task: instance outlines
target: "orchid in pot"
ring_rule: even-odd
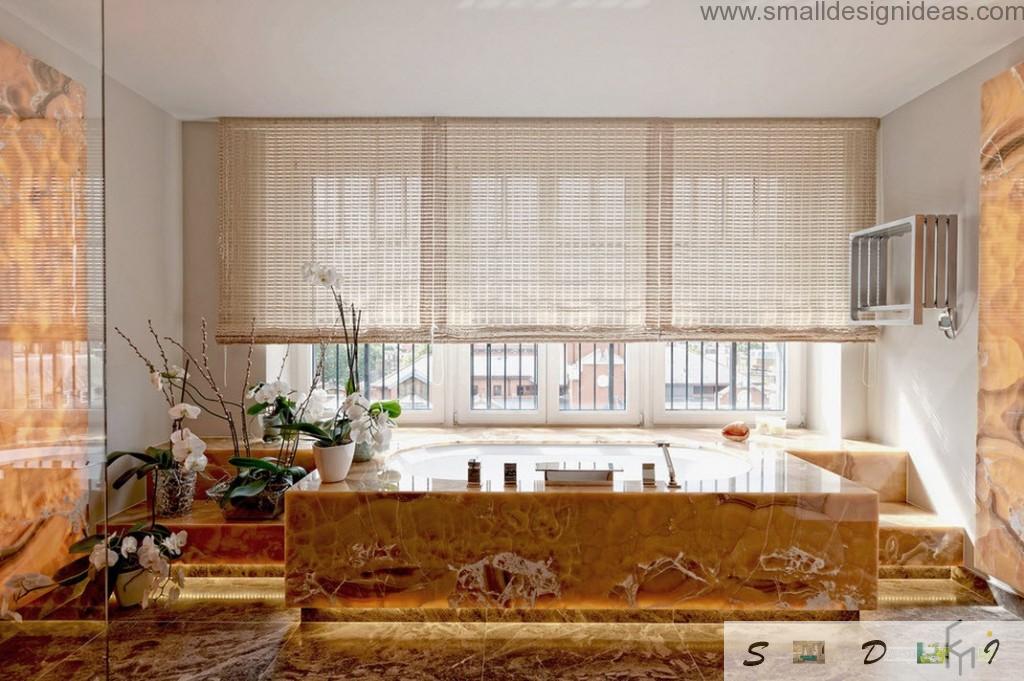
[[[71,547],[72,552],[89,552],[89,561],[94,571],[108,570],[108,584],[112,584],[120,607],[146,606],[165,595],[171,603],[178,598],[184,585],[184,570],[180,567],[172,572],[170,563],[180,557],[187,540],[187,531],[174,532],[161,525],[153,524],[147,528],[137,525],[122,534],[116,532],[107,537],[101,534],[94,535]]]
[[[312,439],[317,471],[324,482],[330,483],[344,481],[354,460],[357,444],[369,445],[371,453],[388,446],[395,418],[402,412],[398,401],[381,401],[370,404],[358,391],[347,396],[342,404],[328,419],[317,421],[300,421],[284,428]]]
[[[263,425],[263,440],[266,444],[281,441],[283,433],[279,427],[296,422],[297,398],[302,400],[288,384],[279,378],[271,382],[261,382],[251,386],[247,397],[255,401],[247,410],[247,415],[260,417]]]
[[[303,468],[294,465],[298,441],[282,443],[278,456],[262,458],[252,456],[252,443],[249,432],[249,417],[272,406],[265,402],[247,406],[246,401],[266,397],[275,402],[283,395],[288,401],[292,401],[288,387],[276,382],[265,392],[253,391],[251,381],[255,340],[255,320],[251,328],[244,377],[240,386],[230,389],[215,378],[210,362],[207,322],[201,318],[199,352],[192,351],[171,337],[160,337],[150,328],[165,369],[158,369],[120,329],[115,329],[149,368],[154,386],[172,398],[179,392],[181,397],[173,403],[171,413],[175,426],[169,451],[153,448],[144,452],[118,452],[110,456],[115,460],[129,455],[141,464],[133,469],[136,478],[177,465],[206,466],[205,443],[182,425],[182,420],[197,417],[200,412],[199,403],[208,415],[223,422],[230,440],[233,456],[227,461],[238,470],[234,476],[223,479],[207,491],[207,496],[219,503],[224,514],[230,518],[273,518],[283,511],[282,492],[306,474]],[[186,368],[180,375],[170,369],[163,342],[169,343],[187,359]],[[309,397],[296,396],[295,417],[303,413]],[[126,471],[115,483],[125,484],[133,475]],[[199,379],[193,380],[187,369],[192,366]]]
[[[329,290],[336,307],[344,341],[348,376],[346,381],[344,402],[326,419],[302,419],[284,429],[298,432],[314,440],[314,455],[321,478],[326,482],[337,482],[345,479],[353,460],[369,460],[373,453],[387,448],[396,419],[402,413],[398,401],[383,401],[372,403],[358,392],[359,380],[358,370],[362,313],[354,304],[346,304],[337,290],[338,275],[332,268],[315,263],[307,263],[302,270],[305,281]],[[322,367],[324,350],[322,346],[320,364]]]
[[[108,536],[98,532],[69,546],[69,553],[80,556],[62,567],[51,577],[36,573],[17,575],[4,585],[12,590],[14,601],[25,601],[30,594],[63,587],[69,587],[72,599],[82,595],[91,584],[104,591],[107,598],[112,590],[121,607],[148,606],[164,596],[171,603],[179,597],[185,583],[184,569],[171,570],[171,563],[180,557],[187,540],[187,531],[173,532],[165,526],[153,523],[147,528],[141,523],[125,531],[112,533]]]
[[[207,467],[206,443],[183,424],[187,421],[197,419],[203,410],[189,401],[194,391],[189,382],[189,361],[184,368],[169,363],[162,343],[150,323],[149,328],[159,348],[162,364],[160,368],[146,357],[120,329],[116,329],[148,367],[151,383],[168,405],[167,413],[171,421],[170,447],[149,447],[144,452],[118,451],[108,454],[107,467],[126,457],[134,460],[135,465],[121,472],[111,485],[118,490],[132,479],[140,480],[151,474],[154,478],[154,499],[152,514],[164,517],[174,517],[187,514],[192,508],[196,486],[196,477]]]

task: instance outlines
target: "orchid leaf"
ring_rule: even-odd
[[[228,463],[239,468],[253,468],[265,470],[274,473],[278,473],[282,470],[280,466],[274,462],[261,459],[245,457],[233,457],[229,459]]]
[[[135,476],[140,467],[130,469],[122,473],[112,484],[113,489],[117,490],[127,483],[131,478]]]
[[[76,583],[88,576],[90,565],[90,561],[89,556],[81,556],[59,568],[52,576],[53,581],[62,586],[65,586]]]
[[[134,458],[144,463],[157,463],[157,457],[138,452],[117,451],[109,454],[107,458],[106,465],[109,466],[116,461],[126,456]]]
[[[381,411],[386,412],[391,419],[398,418],[402,412],[401,404],[396,400],[385,400],[383,401],[378,401],[371,405],[370,409],[371,413],[377,413]]]
[[[261,413],[266,410],[269,405],[265,402],[260,402],[252,405],[247,409],[246,413],[251,416],[255,416]]]
[[[85,538],[71,545],[68,550],[71,553],[87,553],[91,551],[94,546],[102,542],[105,536],[97,534]]]
[[[229,490],[226,494],[227,498],[232,499],[242,497],[251,497],[260,494],[266,487],[268,483],[268,479],[255,479]]]

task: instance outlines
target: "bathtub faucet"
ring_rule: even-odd
[[[680,486],[676,479],[676,472],[671,457],[669,448],[670,444],[667,442],[661,441],[654,444],[661,449],[663,454],[668,468],[669,476],[668,488],[673,489],[678,489]]]

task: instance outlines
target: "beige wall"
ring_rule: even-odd
[[[915,213],[956,213],[960,214],[959,313],[962,330],[955,341],[946,340],[936,327],[938,313],[926,310],[924,324],[916,327],[887,327],[872,353],[868,395],[870,436],[883,442],[908,448],[914,464],[909,484],[911,501],[930,507],[974,533],[974,498],[977,385],[977,318],[980,95],[981,83],[1024,59],[1024,38],[882,118],[880,139],[881,217],[887,221]]]
[[[165,404],[149,383],[146,368],[122,339],[113,332],[116,325],[128,334],[153,360],[158,355],[150,339],[145,321],[150,318],[160,334],[181,337],[183,318],[182,284],[181,169],[181,124],[174,117],[109,77],[106,83],[107,282],[107,434],[109,451],[142,449],[167,439],[170,425]],[[142,497],[142,484],[123,494],[112,493],[109,503],[112,511]],[[180,361],[175,353],[170,360]]]
[[[105,387],[107,415],[107,450],[138,449],[166,439],[169,425],[164,404],[150,386],[145,369],[124,342],[114,335],[113,326],[119,326],[142,343],[145,339],[145,319],[152,318],[156,327],[171,335],[181,335],[183,314],[182,293],[181,162],[180,124],[174,117],[109,77],[105,82],[106,291],[107,345]],[[99,3],[95,3],[96,47],[95,54],[78,54],[48,38],[45,27],[34,28],[4,10],[0,10],[0,34],[85,84],[87,91],[89,158],[89,175],[99,177],[100,104]],[[142,498],[143,490],[140,485],[109,497],[111,512]],[[102,476],[102,464],[97,465],[96,477]]]
[[[232,394],[240,398],[246,365],[246,348],[242,346],[219,346],[214,340],[217,321],[218,283],[218,178],[217,125],[213,122],[183,122],[182,127],[183,217],[185,274],[183,288],[185,310],[184,331],[187,347],[196,353],[201,341],[201,319],[207,319],[210,343],[209,358],[214,376],[221,382],[226,378]],[[196,425],[194,430],[203,435],[226,433],[223,423],[205,414]],[[261,346],[254,351],[253,363],[254,379],[261,379],[265,373],[265,354]]]

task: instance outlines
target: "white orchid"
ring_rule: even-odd
[[[177,365],[171,365],[165,375],[169,379],[182,381],[186,379],[187,377],[186,371],[181,367]]]
[[[160,572],[160,563],[165,561],[158,548],[153,537],[147,534],[138,550],[138,560],[140,567],[151,572]]]
[[[271,404],[276,401],[279,397],[286,397],[291,393],[291,389],[288,383],[282,380],[278,380],[273,382],[263,384],[257,387],[254,391],[250,391],[255,402]]]
[[[94,546],[90,555],[90,562],[97,571],[113,566],[118,562],[118,557],[117,553],[110,549],[107,539]]]
[[[311,283],[314,281],[319,267],[315,262],[310,261],[303,264],[302,269],[302,277],[304,281]]]
[[[186,428],[174,432],[171,436],[172,450],[173,459],[180,464],[184,465],[190,457],[194,457],[193,466],[195,465],[199,457],[204,455],[207,446],[205,442]],[[205,456],[203,456],[204,463],[205,468]]]
[[[55,583],[49,576],[38,573],[23,573],[12,576],[4,585],[15,593],[14,597],[15,601],[32,591],[54,585]]]
[[[201,409],[197,406],[185,402],[176,404],[168,409],[168,414],[172,420],[195,419],[200,415]]]
[[[385,410],[381,410],[374,418],[373,438],[374,448],[378,451],[385,451],[390,445],[391,437],[394,424],[389,415]]]
[[[330,416],[333,410],[330,404],[331,398],[327,391],[322,388],[316,388],[311,391],[306,401],[305,414],[306,419],[310,421],[317,421]]]
[[[160,543],[169,553],[176,556],[181,554],[181,550],[185,546],[187,539],[187,531],[183,530],[176,533],[172,533]]]
[[[372,439],[372,435],[373,419],[369,415],[365,413],[357,419],[352,420],[349,434],[351,441],[357,444],[368,442]]]
[[[371,403],[357,391],[347,396],[343,404],[343,411],[346,417],[353,421],[355,421],[367,414]]]
[[[155,390],[159,392],[163,390],[164,386],[163,377],[161,372],[153,370],[149,375],[150,381]]]
[[[182,465],[185,471],[198,473],[204,471],[208,464],[208,457],[201,453],[191,453],[186,458]]]
[[[325,266],[318,267],[314,277],[314,281],[325,288],[329,288],[334,286],[337,284],[338,278],[336,271],[332,268]]]
[[[138,540],[134,537],[128,536],[123,539],[121,543],[121,554],[124,558],[128,558],[129,555],[137,552],[138,548]]]

